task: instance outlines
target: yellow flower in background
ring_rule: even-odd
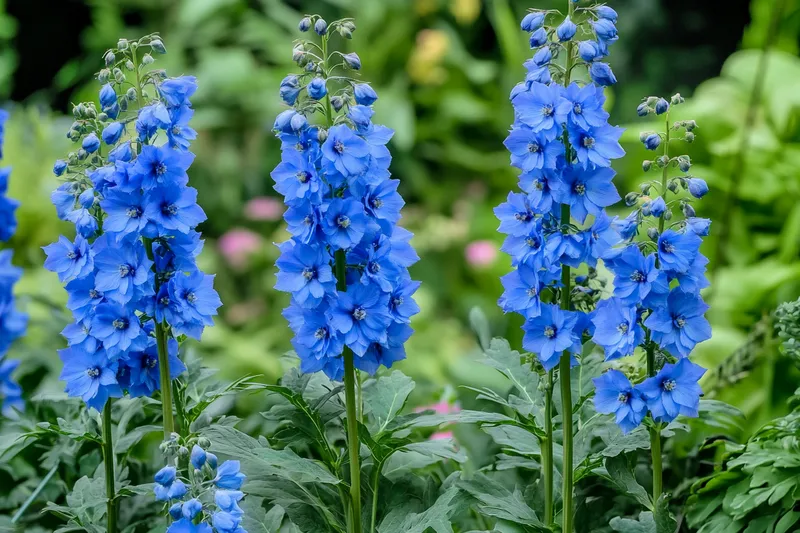
[[[461,26],[473,23],[479,16],[481,8],[480,0],[451,0],[449,8],[451,12]]]
[[[449,47],[449,43],[447,35],[442,30],[424,29],[417,34],[416,45],[409,59],[408,66],[409,75],[414,82],[425,85],[439,85],[447,79],[447,71],[441,64],[444,57]]]

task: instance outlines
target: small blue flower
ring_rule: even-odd
[[[358,284],[348,287],[347,292],[341,292],[329,311],[330,322],[336,330],[343,334],[345,343],[359,356],[363,355],[370,344],[374,342],[382,343],[387,341],[387,328],[392,319],[388,309],[388,303],[389,295],[382,293],[376,285],[371,284],[367,285]]]
[[[590,63],[589,70],[590,76],[593,82],[604,87],[613,85],[617,83],[617,80],[610,67],[607,63],[597,61]]]
[[[659,272],[655,265],[655,255],[644,256],[637,245],[631,245],[626,247],[611,258],[606,259],[605,264],[614,274],[614,296],[629,305],[633,305],[645,299],[650,292],[653,284],[659,276]]]
[[[117,398],[122,396],[122,391],[117,381],[116,376],[118,364],[110,359],[103,349],[91,353],[77,348],[68,348],[58,351],[59,355],[64,365],[60,376],[61,380],[66,382],[66,393],[72,397],[80,397],[91,408],[101,411],[109,397]]]
[[[326,83],[325,79],[320,77],[316,77],[308,84],[307,89],[309,97],[315,100],[319,100],[323,98],[327,95],[327,90]]]
[[[694,233],[699,236],[706,236],[709,234],[711,221],[707,219],[695,217],[688,217],[686,221],[687,228]]]
[[[214,494],[214,500],[216,505],[223,511],[240,518],[244,513],[237,503],[243,499],[244,495],[241,491],[233,490],[217,490]]]
[[[102,86],[99,92],[99,100],[101,105],[103,109],[108,108],[112,106],[117,103],[117,95],[115,91],[110,83],[106,83],[106,84]]]
[[[217,310],[222,304],[218,294],[213,286],[214,277],[197,270],[188,275],[178,274],[173,276],[167,285],[163,287],[164,291],[158,295],[159,303],[168,293],[168,300],[178,309],[178,313],[167,317],[177,334],[185,334],[199,340],[205,327],[213,325],[213,316],[217,316]]]
[[[357,104],[359,105],[370,106],[378,99],[378,96],[374,89],[369,85],[365,83],[361,83],[353,85],[353,94]]]
[[[321,148],[324,158],[332,163],[337,171],[346,177],[361,175],[368,167],[370,150],[368,144],[345,125],[338,125],[330,128],[327,139]]]
[[[279,92],[281,99],[288,105],[294,105],[302,89],[298,77],[294,75],[288,75],[281,81]]]
[[[218,467],[216,475],[213,481],[214,484],[217,488],[231,490],[239,490],[241,487],[246,477],[243,473],[240,472],[240,462],[237,460],[227,460]]]
[[[602,53],[598,44],[596,41],[581,41],[578,45],[578,53],[581,58],[582,59],[587,62],[591,62],[600,57],[602,57]]]
[[[205,450],[198,445],[194,445],[191,451],[190,460],[195,469],[200,470],[206,464],[207,454]]]
[[[690,194],[696,198],[701,198],[707,194],[709,189],[705,181],[701,179],[697,178],[687,178],[687,186]]]
[[[562,179],[553,190],[554,199],[560,203],[570,205],[572,216],[579,222],[583,224],[588,214],[597,215],[603,213],[603,208],[613,205],[621,199],[613,183],[613,179],[616,173],[610,168],[596,167],[589,169],[574,166],[570,166],[565,169]]]
[[[613,41],[617,39],[618,35],[614,22],[606,18],[602,18],[591,23],[596,36],[598,40],[607,41]]]
[[[666,204],[663,198],[660,196],[648,203],[650,215],[657,218],[661,217],[665,212],[667,208]]]
[[[624,131],[622,128],[608,125],[598,127],[592,127],[585,130],[576,128],[569,131],[569,140],[576,152],[579,161],[585,168],[592,164],[599,167],[607,167],[611,165],[610,160],[620,158],[626,154],[619,143],[619,139]]]
[[[283,151],[282,160],[270,174],[275,181],[275,190],[282,194],[291,205],[295,199],[317,199],[323,185],[312,161],[304,154],[293,149]]]
[[[190,519],[182,518],[174,522],[168,528],[166,533],[213,533],[212,527],[204,522],[200,522],[199,524],[195,524]]]
[[[144,337],[140,338],[141,329],[139,319],[132,310],[118,304],[104,303],[97,306],[91,322],[91,334],[102,342],[109,355],[113,357],[132,349],[144,349],[143,341]]]
[[[657,133],[649,133],[644,137],[643,141],[642,141],[646,149],[654,151],[660,146],[661,142],[661,136]]]
[[[547,85],[539,83],[532,83],[528,91],[517,94],[512,100],[516,113],[517,118],[521,123],[530,128],[535,132],[551,132],[549,136],[551,139],[557,137],[560,132],[560,124],[566,121],[566,115],[561,113],[563,106],[559,106],[561,99],[561,93],[557,85]]]
[[[532,32],[542,27],[545,19],[545,13],[536,11],[538,12],[531,12],[525,15],[521,22],[521,30],[528,32]]]
[[[181,77],[167,79],[159,84],[158,91],[168,106],[173,108],[190,105],[189,98],[197,91],[197,80],[195,76],[179,76]]]
[[[632,355],[636,347],[644,341],[644,331],[638,323],[638,313],[635,306],[628,305],[620,300],[613,298],[607,300],[603,300],[598,304],[596,312],[592,321],[595,326],[593,341],[604,349],[606,361]]]
[[[327,205],[324,214],[322,227],[331,244],[337,249],[347,249],[358,244],[361,240],[367,228],[368,219],[362,204],[353,198],[343,199],[336,198]]]
[[[101,208],[106,212],[107,216],[103,224],[103,229],[107,232],[114,233],[118,242],[131,235],[139,235],[145,228],[149,221],[145,212],[146,206],[146,199],[139,191],[128,193],[116,188],[110,188],[105,194],[100,203]]]
[[[163,501],[180,500],[187,494],[188,489],[181,479],[177,479],[177,472],[174,466],[165,466],[154,476],[154,490],[156,501]]]
[[[330,265],[331,257],[329,252],[323,247],[315,247],[289,241],[286,246],[281,248],[283,252],[276,263],[278,267],[276,290],[291,292],[296,302],[306,308],[315,308],[326,296],[336,295],[336,279]]]
[[[108,235],[103,235],[95,241],[93,246],[96,283],[96,289],[104,294],[107,299],[125,305],[132,301],[137,301],[142,297],[152,295],[154,284],[150,283],[152,262],[148,258],[146,252],[140,241],[135,241],[127,246],[120,246],[108,239]]]
[[[82,148],[88,153],[94,153],[99,149],[100,145],[100,140],[95,133],[92,132],[85,137],[82,142]]]
[[[112,145],[116,143],[120,138],[124,132],[124,127],[121,123],[117,122],[113,122],[105,127],[102,132],[102,137],[103,141],[108,145]]]
[[[577,336],[574,330],[578,317],[573,312],[561,310],[557,305],[541,305],[541,314],[526,321],[523,327],[525,333],[523,341],[523,348],[537,355],[544,368],[549,371],[558,364],[562,353],[573,345]]]
[[[22,388],[12,379],[12,374],[19,365],[19,361],[7,359],[0,357],[0,414],[7,418],[12,418],[16,411],[22,411],[24,408],[24,401],[22,397]]]
[[[665,306],[655,308],[643,324],[652,331],[652,339],[669,352],[676,357],[683,358],[687,357],[697,344],[711,338],[711,327],[703,314],[709,309],[700,296],[692,293],[687,293],[674,288],[669,294]]]
[[[531,49],[538,48],[542,46],[547,43],[548,35],[545,29],[540,27],[531,33],[529,40],[529,42]]]
[[[182,513],[183,517],[189,520],[193,520],[198,514],[202,512],[203,506],[201,502],[198,499],[194,498],[183,503],[182,508]]]
[[[186,172],[194,159],[194,154],[175,150],[167,146],[159,146],[145,145],[136,159],[135,164],[129,169],[129,179],[135,183],[139,183],[142,189],[149,190],[158,186],[183,187],[188,183],[188,176]]]
[[[552,59],[552,50],[548,47],[542,47],[536,52],[531,60],[533,64],[539,67],[544,67],[548,65]]]
[[[126,381],[120,384],[127,388],[131,397],[151,396],[155,391],[160,390],[160,369],[158,357],[158,351],[155,339],[149,337],[144,341],[147,347],[142,350],[138,348],[125,354],[124,359],[120,364],[127,368]],[[186,367],[178,357],[178,342],[174,339],[169,339],[167,346],[170,378],[174,379],[186,371]],[[141,340],[138,345],[141,346]]]
[[[594,401],[595,407],[598,412],[604,414],[615,414],[615,420],[625,435],[640,425],[647,411],[647,406],[641,393],[637,388],[632,386],[627,377],[618,370],[611,369],[599,377],[592,380],[596,387]]]
[[[224,511],[213,513],[212,519],[212,523],[215,530],[219,533],[246,533],[240,526],[241,518]]]
[[[568,16],[558,27],[556,31],[556,34],[561,42],[570,41],[575,35],[577,31],[577,27]]]
[[[629,240],[638,234],[638,216],[637,211],[634,211],[625,218],[621,220],[619,217],[615,216],[613,220],[612,225],[623,240]]]
[[[679,233],[671,229],[667,229],[658,237],[658,254],[661,264],[661,268],[667,272],[678,273],[684,273],[688,271],[699,252],[699,247],[702,242],[701,238],[692,232]]]
[[[654,419],[660,422],[670,422],[680,415],[698,417],[699,401],[702,391],[698,382],[707,370],[685,359],[681,359],[675,364],[666,364],[657,375],[647,379],[638,386]]]
[[[498,206],[493,210],[496,216],[500,221],[500,225],[498,231],[505,234],[515,236],[523,236],[527,235],[536,228],[540,227],[538,220],[528,201],[528,196],[524,194],[510,192],[506,202]]]
[[[58,242],[44,247],[43,249],[47,256],[44,264],[45,268],[57,274],[62,282],[66,282],[89,275],[95,267],[89,244],[82,236],[77,235],[74,242],[70,242],[66,237],[60,236]]]
[[[191,187],[158,187],[146,192],[145,199],[146,205],[144,214],[148,221],[154,224],[159,234],[173,232],[185,234],[207,219],[205,212],[197,203],[197,190]]]
[[[511,164],[525,172],[546,169],[555,169],[557,160],[564,152],[564,146],[562,142],[554,139],[546,132],[536,132],[527,128],[514,128],[503,143],[511,153]]]
[[[598,17],[602,19],[607,19],[613,23],[617,23],[618,15],[616,11],[610,7],[606,5],[600,5],[595,8],[595,12]]]
[[[538,274],[538,268],[521,262],[516,269],[501,277],[501,281],[505,290],[498,303],[505,312],[517,312],[528,318],[537,317],[541,312],[541,304],[540,295],[543,285]]]

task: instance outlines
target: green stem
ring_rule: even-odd
[[[372,480],[373,490],[371,514],[371,522],[370,533],[375,533],[376,527],[377,510],[380,478],[380,473],[382,469],[383,463],[377,463],[374,467]]]
[[[114,452],[112,438],[112,419],[111,414],[112,400],[109,398],[103,410],[102,417],[103,454],[104,459],[107,505],[107,529],[108,533],[116,533],[117,529],[117,517],[115,495],[115,479]]]
[[[650,427],[649,431],[650,435],[652,467],[653,471],[653,503],[657,503],[662,493],[663,481],[663,473],[660,430],[656,422]],[[650,340],[650,332],[647,331],[645,340],[647,359],[647,374],[652,377],[656,374],[655,361],[655,346]]]
[[[356,382],[353,351],[348,347],[344,347],[344,377],[347,420],[347,435],[350,466],[350,484],[351,516],[350,533],[361,533],[361,497],[360,474],[360,443],[358,433],[357,404],[356,391]],[[335,257],[336,261],[337,289],[341,291],[346,291],[346,262],[344,250],[337,250]]]
[[[570,353],[567,349],[562,355],[559,364],[559,375],[561,396],[562,414],[563,450],[562,473],[562,533],[572,533],[573,527],[573,435]],[[565,310],[571,310],[571,273],[569,265],[562,265],[561,278],[563,287],[561,295],[561,308]],[[571,74],[574,64],[574,43],[571,39],[566,46],[566,61],[564,77],[564,87],[569,86],[571,79]],[[562,226],[570,223],[570,205],[561,205],[561,222]],[[571,148],[568,137],[565,132],[564,137],[565,152],[569,161],[571,161]],[[568,0],[568,15],[572,19],[575,9],[575,4],[573,0]]]
[[[21,518],[25,512],[34,502],[39,495],[55,474],[60,464],[56,463],[39,483],[36,488],[26,500],[17,512],[16,512],[12,518],[12,524],[16,524]]]
[[[543,444],[542,455],[542,461],[544,484],[544,522],[548,527],[553,525],[554,512],[553,511],[554,506],[553,497],[554,490],[553,471],[554,467],[553,460],[553,425],[552,420],[553,370],[547,371],[547,387],[545,393],[545,410],[544,415],[546,436]]]
[[[164,440],[170,440],[171,434],[175,432],[175,428],[173,415],[172,384],[170,375],[166,327],[164,322],[156,322],[155,331],[157,344],[160,380],[160,385],[162,405],[162,413],[164,433]]]
[[[667,111],[665,115],[666,130],[663,155],[666,157],[667,161],[662,170],[661,192],[662,198],[666,204],[669,189],[667,188],[669,165],[669,149],[671,129],[669,118],[669,111]],[[666,219],[664,213],[659,219],[659,235],[663,233]]]

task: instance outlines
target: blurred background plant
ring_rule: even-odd
[[[218,274],[217,285],[225,305],[215,328],[208,330],[201,348],[206,363],[233,378],[254,372],[273,382],[281,373],[280,356],[289,349],[290,332],[279,314],[286,297],[273,290],[277,248],[271,244],[286,239],[281,220],[282,208],[268,175],[279,159],[279,148],[269,129],[281,106],[276,89],[291,64],[285,44],[298,36],[297,22],[305,12],[318,12],[330,20],[357,13],[356,39],[366,73],[382,97],[375,106],[380,122],[395,129],[393,172],[408,203],[403,224],[416,234],[414,243],[422,259],[412,274],[424,283],[418,294],[422,313],[416,318],[406,360],[399,367],[417,380],[416,401],[433,401],[447,384],[487,385],[484,367],[474,362],[477,348],[467,323],[468,309],[478,305],[487,313],[493,334],[507,336],[515,347],[521,344],[519,324],[496,308],[501,276],[510,267],[498,253],[500,239],[492,209],[517,180],[501,142],[512,119],[507,97],[529,52],[517,22],[527,7],[554,8],[562,4],[551,0],[89,0],[52,3],[46,0],[0,0],[0,97],[12,112],[6,139],[6,162],[14,166],[10,195],[21,200],[15,258],[26,271],[18,290],[32,317],[31,334],[17,350],[24,361],[19,374],[28,393],[57,389],[55,368],[64,296],[54,275],[43,271],[41,247],[64,231],[48,198],[56,183],[49,167],[69,142],[63,135],[71,121],[71,102],[94,98],[94,61],[122,35],[135,36],[159,30],[170,47],[163,64],[170,72],[197,75],[200,87],[196,96],[197,157],[190,178],[209,217],[202,230],[207,239],[201,268]],[[679,111],[703,124],[691,171],[708,181],[711,191],[700,215],[715,220],[706,245],[714,276],[710,315],[715,337],[698,348],[698,362],[715,369],[705,384],[710,396],[738,405],[749,417],[738,437],[748,436],[765,420],[783,414],[800,374],[778,351],[770,317],[777,304],[800,296],[800,95],[795,88],[800,84],[800,0],[731,0],[723,9],[714,3],[685,0],[616,0],[612,6],[622,13],[619,42],[612,65],[621,83],[609,95],[613,123],[632,124],[624,139],[630,155],[617,168],[622,191],[641,181],[639,131],[648,125],[634,124],[636,106],[643,95],[683,93],[689,104]],[[456,390],[468,403],[470,391]]]

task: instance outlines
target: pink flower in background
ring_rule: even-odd
[[[263,243],[261,236],[250,230],[243,228],[234,228],[221,236],[218,242],[218,249],[231,266],[238,268],[245,266],[248,258],[262,247]]]
[[[429,440],[441,440],[454,438],[453,432],[449,431],[442,431],[444,432],[439,432],[435,433],[430,436]]]
[[[254,198],[247,202],[244,209],[246,218],[255,221],[277,221],[282,217],[284,210],[284,204],[279,200],[272,197],[263,196]]]
[[[465,256],[468,263],[474,267],[485,267],[491,265],[497,259],[498,253],[497,247],[494,242],[487,240],[480,240],[469,243],[465,249]]]
[[[437,414],[453,414],[461,411],[460,405],[456,403],[455,404],[451,404],[446,401],[441,401],[441,402],[431,405],[420,407],[415,409],[415,412],[422,412],[432,410]],[[452,431],[439,431],[430,436],[429,440],[441,440],[454,438]]]

